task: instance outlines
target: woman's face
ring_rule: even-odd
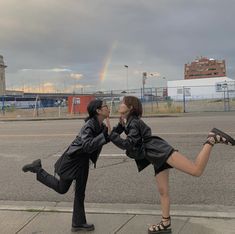
[[[108,105],[105,103],[103,103],[101,109],[100,107],[99,115],[101,115],[105,118],[109,117],[110,113],[110,111]]]
[[[126,104],[123,102],[122,102],[119,107],[119,112],[121,116],[121,117],[126,119],[127,118],[129,113],[130,113],[130,108],[128,108]]]

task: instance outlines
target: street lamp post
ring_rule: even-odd
[[[129,66],[128,65],[124,65],[124,66],[126,69],[126,86],[127,92],[129,88],[128,85],[128,70]]]
[[[147,72],[143,72],[142,82],[143,86],[143,98],[142,96],[143,100],[144,102],[145,90],[145,85],[147,77]]]

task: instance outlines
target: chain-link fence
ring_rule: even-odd
[[[119,90],[106,91],[91,93],[86,95],[105,100],[110,107],[111,115],[115,115],[118,114],[118,107],[124,96],[131,95],[139,97],[143,105],[144,114],[159,114],[172,113],[195,112],[224,111],[235,111],[235,82],[221,86],[208,86],[162,87],[143,88],[137,89],[131,89],[127,91]],[[69,117],[86,116],[85,112],[81,113],[79,112],[71,111],[71,107],[68,102],[69,96],[76,96],[78,99],[86,94],[77,94],[59,94],[47,95],[43,94],[43,97],[39,95],[33,95],[20,97],[18,96],[4,96],[0,97],[0,117],[18,118],[33,117]],[[79,102],[75,104],[77,105],[83,104]]]
[[[40,96],[35,94],[36,95],[14,96],[0,96],[0,117],[5,118],[25,118],[48,117],[71,117],[72,115],[68,111],[67,99],[64,94],[62,99],[59,95],[54,97],[49,95],[43,95],[43,98],[40,98]]]
[[[106,95],[105,99],[110,103],[111,109],[113,113],[117,113],[117,107],[119,103],[123,96],[128,95],[132,95],[136,96],[141,99],[143,105],[144,113],[147,114],[172,113],[193,112],[233,111],[235,111],[235,82],[231,82],[226,85],[222,86],[190,86],[170,87],[146,88],[136,89],[125,91],[118,90],[104,93]]]

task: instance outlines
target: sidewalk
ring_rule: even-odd
[[[27,234],[31,233],[54,234],[70,233],[72,210],[72,203],[62,202],[28,202],[0,201],[0,227],[1,233],[8,234],[14,233]],[[88,222],[95,224],[95,231],[89,232],[80,232],[78,233],[105,234],[140,234],[147,233],[147,228],[149,224],[153,224],[160,220],[160,210],[158,206],[139,204],[96,204],[86,203],[87,218]],[[187,234],[235,234],[235,207],[213,206],[198,206],[194,205],[180,206],[172,205],[172,233]]]

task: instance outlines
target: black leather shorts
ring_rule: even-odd
[[[168,158],[172,155],[173,152],[178,151],[175,149],[163,139],[158,136],[150,136],[152,137],[145,138],[144,145],[145,152],[145,156],[144,157],[154,166],[155,174],[155,175],[166,169],[171,168],[172,168],[167,162]]]
[[[169,169],[173,167],[171,166],[166,162],[159,168],[155,165],[153,165],[155,174],[155,176],[161,172],[167,169]]]

